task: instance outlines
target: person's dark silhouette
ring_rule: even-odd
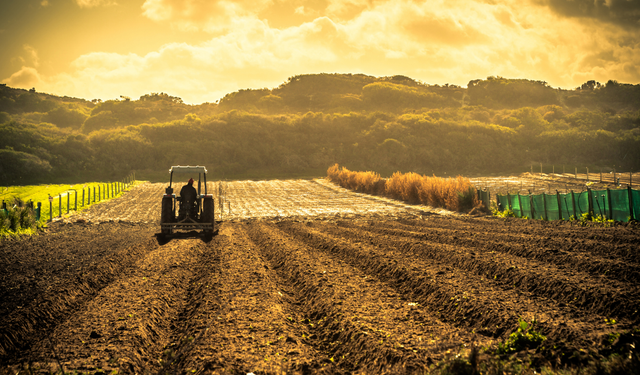
[[[193,218],[197,212],[197,204],[196,200],[197,196],[197,192],[193,185],[194,181],[191,177],[188,182],[188,184],[183,186],[180,192],[181,202],[181,217],[183,217],[188,213],[191,218]]]

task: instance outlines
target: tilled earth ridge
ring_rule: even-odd
[[[638,231],[632,227],[588,228],[550,222],[434,215],[398,202],[362,198],[363,214],[350,207],[340,191],[312,181],[282,181],[269,185],[273,191],[262,191],[248,182],[213,185],[231,205],[231,213],[224,211],[218,235],[209,240],[198,237],[157,240],[158,224],[131,221],[131,214],[108,213],[116,205],[139,213],[152,212],[165,186],[150,195],[151,183],[137,187],[144,191],[98,205],[81,214],[91,223],[54,223],[45,235],[0,242],[2,276],[0,286],[0,368],[6,371],[57,370],[97,373],[253,373],[419,373],[438,361],[466,351],[471,346],[493,346],[517,329],[518,318],[539,320],[539,328],[548,338],[538,355],[544,363],[566,363],[565,353],[595,353],[605,349],[604,335],[638,327],[640,298],[637,279],[640,263]],[[281,195],[283,211],[257,220],[258,212],[275,210],[268,201]],[[253,200],[234,201],[241,191],[250,192]],[[606,319],[615,319],[617,324],[607,324]]]

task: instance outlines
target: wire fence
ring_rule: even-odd
[[[49,195],[47,201],[43,202],[37,202],[31,201],[23,202],[19,200],[15,202],[7,202],[3,199],[1,209],[6,213],[10,209],[25,206],[33,210],[37,221],[44,220],[51,222],[54,218],[58,218],[73,211],[77,211],[98,202],[111,199],[116,197],[133,184],[135,180],[135,173],[132,173],[120,181],[103,183],[91,184],[91,186],[85,185],[77,189],[71,188],[66,191],[53,196]]]

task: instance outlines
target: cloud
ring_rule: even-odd
[[[42,81],[39,74],[36,69],[29,67],[23,66],[19,71],[11,75],[9,78],[2,81],[3,84],[6,84],[12,87],[23,88],[29,88],[39,86],[41,85]]]
[[[40,91],[87,98],[113,99],[122,95],[136,97],[152,92],[166,92],[180,97],[189,103],[213,102],[230,92],[247,88],[276,87],[289,77],[298,74],[329,72],[360,73],[382,76],[401,74],[429,83],[466,85],[468,81],[493,75],[544,80],[556,87],[573,88],[592,78],[605,83],[609,79],[635,83],[640,82],[640,32],[635,28],[622,28],[611,22],[599,23],[597,28],[581,17],[569,17],[549,10],[548,6],[514,0],[492,1],[443,0],[424,2],[405,0],[357,0],[349,1],[261,0],[254,8],[249,1],[234,2],[194,0],[146,0],[142,9],[146,16],[158,22],[166,22],[182,30],[217,31],[205,42],[196,44],[172,43],[145,54],[90,53],[76,58],[67,72],[42,77],[34,68],[23,68],[5,81],[36,82]],[[282,5],[283,1],[291,2],[284,9],[294,15],[298,7],[306,20],[290,27],[272,28],[268,19],[259,19],[260,10]],[[24,51],[33,52],[23,65],[37,66],[37,52],[27,46]],[[315,13],[323,14],[313,19]]]
[[[116,2],[111,0],[75,0],[75,1],[79,7],[84,8],[89,8],[101,6],[107,6],[116,5]],[[44,1],[48,3],[48,0],[44,0]]]
[[[562,16],[589,18],[622,26],[640,28],[640,1],[634,0],[536,0],[541,4],[548,6],[553,11]]]
[[[27,58],[31,61],[33,66],[37,68],[39,65],[39,59],[37,51],[34,48],[29,45],[25,44],[24,46],[23,44],[23,48],[27,54]]]
[[[181,30],[188,31],[197,31],[218,32],[222,30],[226,30],[235,25],[241,20],[255,18],[255,15],[269,5],[272,0],[240,0],[236,1],[220,0],[146,0],[142,6],[144,16],[158,22],[166,21]]]

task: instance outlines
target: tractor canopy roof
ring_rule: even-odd
[[[206,174],[207,172],[206,168],[203,166],[172,166],[169,172],[172,173],[202,173]]]

